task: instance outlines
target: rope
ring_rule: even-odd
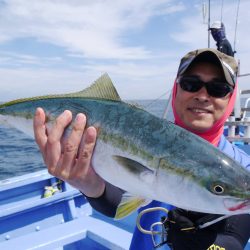
[[[162,97],[167,96],[167,95],[171,90],[172,89],[169,90],[165,93],[164,93],[160,96],[150,102],[149,104],[145,105],[145,108],[147,108],[153,104],[157,101],[161,99]]]
[[[237,32],[238,20],[239,8],[240,4],[240,0],[238,0],[238,2],[236,16],[235,30],[234,39],[234,50],[233,48],[234,52],[235,54],[236,52],[236,42]]]

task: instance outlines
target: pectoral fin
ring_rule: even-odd
[[[139,174],[143,172],[148,171],[152,173],[153,175],[154,171],[153,170],[145,166],[137,161],[133,160],[132,159],[117,155],[114,155],[113,158],[114,160],[127,169],[131,172],[137,174]]]
[[[132,195],[128,193],[124,193],[122,197],[121,203],[119,205],[116,211],[115,219],[118,220],[130,215],[132,213],[138,209],[143,206],[145,206],[151,202],[152,201],[141,197],[137,197]]]

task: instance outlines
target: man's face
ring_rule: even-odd
[[[230,93],[224,97],[220,98],[211,97],[207,92],[204,86],[198,92],[190,92],[184,91],[177,83],[177,90],[176,97],[174,105],[177,114],[185,125],[191,129],[200,132],[204,132],[211,128],[215,122],[216,122],[222,117],[226,110],[230,97]],[[205,62],[201,62],[192,66],[185,74],[189,76],[195,76],[199,77],[202,81],[207,82],[217,79],[223,79],[222,69],[215,65]]]

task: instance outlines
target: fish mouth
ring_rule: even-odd
[[[225,207],[229,210],[227,211],[233,212],[237,212],[241,213],[246,211],[246,209],[249,213],[250,209],[250,199],[242,200],[241,200],[237,202],[235,200],[231,199],[226,199],[224,202]]]

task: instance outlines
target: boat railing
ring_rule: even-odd
[[[243,120],[237,121],[236,122],[235,117],[231,116],[225,124],[227,127],[228,125],[228,135],[227,137],[229,141],[234,142],[242,142],[248,144],[250,143],[250,117],[245,117],[245,119]],[[237,133],[237,131],[240,131],[240,134]]]
[[[225,124],[226,128],[228,129],[228,133],[227,137],[229,141],[236,143],[250,144],[250,117],[247,112],[250,112],[250,97],[246,98],[243,105],[241,105],[242,96],[245,95],[250,94],[250,90],[241,90],[239,95],[237,97],[236,103],[233,115],[229,117],[229,118]]]
[[[244,106],[242,109],[242,113],[243,111],[242,116],[243,120],[246,116],[247,112],[249,112],[250,111],[250,107],[248,107],[248,106],[250,99],[250,98],[247,98]]]

